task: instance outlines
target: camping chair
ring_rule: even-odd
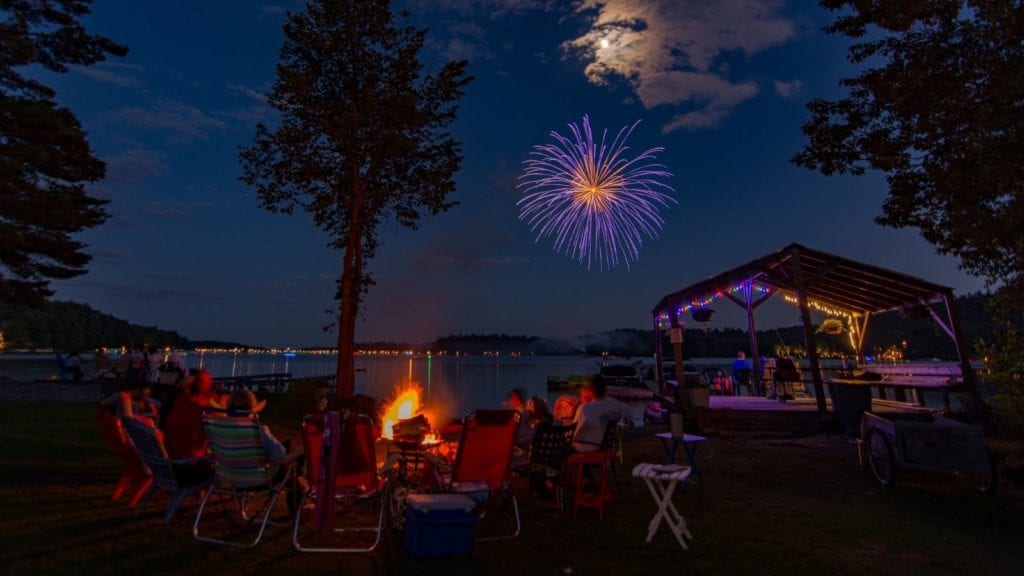
[[[613,476],[616,488],[619,489],[615,460],[619,453],[616,445],[621,438],[618,420],[609,420],[606,424],[600,445],[596,451],[582,452],[576,452],[569,457],[567,462],[571,469],[571,476],[575,491],[573,509],[575,517],[580,507],[590,507],[599,509],[599,517],[603,518],[604,505],[613,501],[613,496],[608,481],[609,472]],[[598,477],[596,482],[597,492],[588,492],[584,490],[585,470],[586,466],[597,467]]]
[[[302,422],[302,436],[310,490],[300,498],[293,529],[293,543],[296,549],[305,552],[370,552],[376,548],[382,537],[385,502],[385,489],[377,470],[373,422],[367,415],[350,414],[343,421],[338,412],[307,415]],[[374,542],[367,547],[314,547],[301,545],[299,533],[305,512],[306,517],[312,519],[315,530],[338,533],[362,531],[375,533]],[[339,507],[352,515],[358,513],[359,505],[366,502],[377,502],[376,525],[335,527]],[[309,496],[316,504],[309,510],[303,509],[301,498]]]
[[[450,477],[439,479],[442,488],[452,492],[468,495],[478,502],[477,509],[479,517],[484,517],[486,512],[482,508],[488,504],[492,493],[503,496],[502,503],[511,502],[515,525],[514,534],[504,536],[476,538],[481,541],[515,538],[520,534],[521,526],[517,502],[513,493],[510,478],[510,467],[521,416],[516,410],[488,410],[480,409],[468,415],[465,419],[455,460]]]
[[[710,388],[710,393],[718,395],[732,395],[732,382],[724,373],[721,369],[713,367],[703,369],[702,374],[705,382]]]
[[[747,390],[748,396],[755,396],[755,393],[753,381],[753,370],[750,368],[741,368],[733,371],[732,380],[734,393],[738,396],[740,393],[740,388],[743,387]]]
[[[267,526],[271,512],[281,492],[293,478],[295,453],[279,463],[271,463],[267,458],[257,414],[244,411],[206,409],[203,416],[203,422],[215,464],[215,479],[201,502],[193,527],[193,535],[195,539],[206,542],[253,548],[260,540]],[[228,513],[227,520],[236,527],[243,527],[258,521],[259,529],[254,539],[247,544],[200,535],[200,525],[211,496],[216,494],[237,503],[240,520]],[[254,513],[249,510],[250,501],[259,500],[261,495],[263,500],[262,508],[257,508]]]
[[[97,412],[97,422],[103,439],[124,462],[125,467],[113,491],[111,498],[114,502],[120,499],[130,485],[134,482],[136,486],[128,501],[129,507],[135,507],[146,493],[153,481],[152,477],[140,458],[138,453],[127,438],[122,424],[119,418],[106,408],[98,407]]]
[[[528,482],[527,498],[528,509],[534,481],[541,478],[544,482],[551,480],[556,484],[557,502],[561,505],[563,498],[564,487],[559,484],[567,459],[572,452],[572,439],[575,432],[575,426],[565,426],[558,424],[541,423],[537,428],[531,443],[529,461],[520,467],[514,468],[513,472],[526,477]]]
[[[804,392],[803,384],[803,378],[800,370],[790,358],[779,358],[776,363],[775,369],[773,373],[773,393],[767,398],[783,401],[793,399],[792,395],[786,392],[786,383],[792,384],[795,393],[799,387]]]
[[[153,492],[158,488],[165,489],[172,494],[166,511],[161,523],[168,524],[185,498],[208,488],[212,481],[212,473],[208,473],[202,466],[209,462],[209,458],[190,458],[171,460],[168,456],[164,445],[151,425],[132,417],[122,418],[124,428],[138,452],[139,456],[152,473],[152,481],[142,500],[139,504],[137,514],[141,513]]]

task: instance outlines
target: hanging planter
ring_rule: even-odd
[[[691,310],[691,314],[694,320],[699,323],[705,323],[709,321],[714,312],[715,311],[709,308],[695,308]]]
[[[823,321],[819,327],[819,331],[831,335],[841,335],[845,330],[845,326],[841,320],[834,318],[828,318]]]

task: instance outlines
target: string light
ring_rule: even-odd
[[[807,305],[815,310],[831,316],[837,316],[844,317],[852,321],[854,314],[847,311],[831,307],[813,300],[807,299]],[[798,301],[793,295],[785,294],[783,299],[787,302],[796,305],[800,303]]]
[[[742,293],[745,289],[745,284],[735,284],[713,290],[708,295],[703,298],[697,298],[692,300],[687,304],[681,304],[676,307],[676,311],[677,317],[682,315],[695,309],[705,308],[712,303],[725,296],[726,292],[733,294],[738,293]],[[669,327],[670,319],[668,313],[663,312],[658,315],[659,328],[665,328]],[[759,295],[767,294],[771,290],[767,287],[755,284],[753,287],[753,292]]]

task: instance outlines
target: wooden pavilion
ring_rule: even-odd
[[[813,381],[818,411],[823,417],[827,410],[814,329],[810,314],[811,308],[847,317],[850,322],[853,342],[859,362],[864,362],[863,341],[872,314],[899,309],[909,316],[931,317],[953,340],[961,368],[964,384],[974,400],[979,399],[974,374],[968,358],[952,289],[904,274],[805,247],[798,244],[793,244],[664,296],[652,310],[655,335],[655,354],[659,384],[664,385],[662,342],[663,329],[668,329],[677,371],[683,364],[684,313],[707,317],[707,307],[713,300],[726,299],[746,309],[752,359],[759,359],[754,314],[755,309],[773,296],[780,294],[795,302],[800,309],[806,349]],[[755,369],[755,377],[760,378],[760,372]]]

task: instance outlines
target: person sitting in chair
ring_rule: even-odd
[[[580,406],[577,411],[575,420],[576,430],[573,439],[573,447],[576,451],[585,452],[591,452],[599,450],[607,424],[610,420],[631,421],[633,415],[632,408],[617,399],[607,397],[607,386],[603,378],[599,375],[595,375],[590,385],[593,393],[594,399]]]
[[[767,398],[772,400],[777,399],[781,401],[791,400],[795,398],[786,391],[785,386],[787,382],[800,382],[802,378],[801,372],[797,367],[792,358],[787,357],[778,359],[773,375],[773,391]]]
[[[734,394],[739,395],[740,386],[746,387],[749,395],[753,396],[754,394],[752,383],[753,377],[753,367],[751,361],[745,357],[745,351],[739,351],[736,358],[732,364],[732,377]]]
[[[144,380],[129,383],[126,389],[116,392],[100,401],[100,406],[109,411],[119,418],[132,418],[141,419],[156,429],[160,425],[159,412],[160,406],[150,398],[150,387]],[[159,437],[163,438],[162,431]]]
[[[231,394],[228,404],[229,413],[234,411],[245,412],[255,415],[262,411],[266,404],[266,400],[258,400],[253,392],[248,388],[240,387]],[[265,424],[260,427],[261,436],[267,458],[273,464],[278,464],[285,460],[288,454],[288,447],[277,439]]]

